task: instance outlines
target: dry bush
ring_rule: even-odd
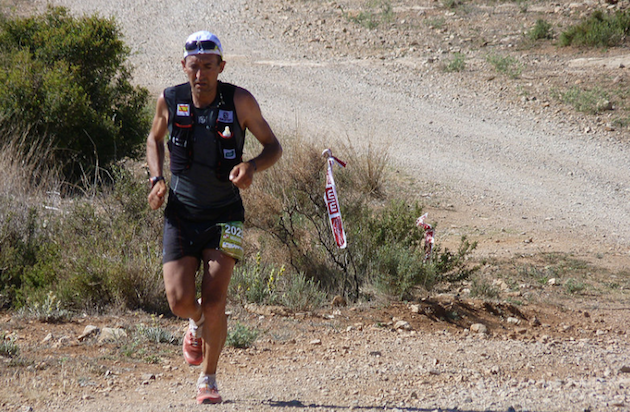
[[[389,177],[387,151],[368,143],[365,150],[357,150],[351,143],[337,144],[335,155],[348,164],[346,168],[334,167],[334,173],[348,244],[347,249],[338,249],[332,235],[324,199],[326,161],[321,154],[326,145],[316,141],[307,141],[299,137],[285,141],[284,156],[277,165],[256,177],[256,182],[251,189],[243,193],[246,209],[246,223],[250,228],[247,239],[248,261],[254,260],[252,254],[260,253],[263,264],[271,268],[285,265],[288,276],[303,276],[303,280],[311,280],[327,293],[343,295],[352,300],[360,299],[363,288],[375,285],[384,292],[398,298],[407,298],[419,286],[429,289],[437,282],[469,275],[463,267],[463,257],[475,247],[469,244],[455,253],[438,249],[433,261],[425,262],[422,244],[423,232],[414,223],[423,211],[417,203],[405,197]],[[243,273],[239,275],[246,280],[251,274]],[[386,185],[392,185],[391,189],[385,190]]]
[[[248,239],[251,243],[255,243],[256,247],[247,249],[255,253],[260,248],[264,263],[279,266],[286,263],[288,272],[296,274],[301,273],[319,283],[326,292],[340,288],[339,276],[333,262],[345,252],[336,250],[331,236],[323,195],[325,183],[325,160],[321,154],[323,148],[315,143],[306,141],[298,136],[294,139],[283,141],[285,147],[283,158],[272,168],[257,177],[257,183],[243,195],[247,212],[247,225],[255,229]]]
[[[0,179],[0,307],[11,306],[23,293],[23,286],[37,284],[43,279],[41,275],[32,276],[35,271],[42,273],[40,269],[28,270],[38,266],[39,255],[49,249],[50,222],[58,217],[59,183],[57,170],[47,162],[51,148],[44,144],[45,138],[32,141],[27,140],[28,133],[4,127],[0,132],[5,134],[7,142],[0,154],[0,167],[3,172],[3,179]]]
[[[146,179],[134,172],[134,161],[113,168],[109,176],[112,180],[76,190],[60,190],[63,186],[56,170],[46,162],[52,148],[43,145],[44,139],[29,143],[20,133],[2,152],[0,163],[6,177],[0,181],[0,307],[35,308],[44,303],[52,290],[63,308],[78,309],[90,312],[115,308],[130,309],[140,308],[152,311],[167,311],[161,276],[161,213],[149,213],[146,199]]]

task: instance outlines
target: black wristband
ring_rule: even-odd
[[[257,166],[255,160],[252,159],[248,161],[249,163],[253,165],[254,169],[254,171],[257,171]]]
[[[157,182],[161,181],[165,181],[165,178],[162,176],[155,176],[150,178],[149,177],[149,181],[151,185],[151,188],[153,188]]]

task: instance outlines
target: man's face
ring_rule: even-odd
[[[211,54],[198,54],[196,55],[187,56],[182,62],[183,68],[188,78],[192,88],[197,92],[201,93],[213,90],[216,86],[219,74],[224,70],[225,62],[221,60],[219,56]]]

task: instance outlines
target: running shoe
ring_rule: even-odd
[[[222,402],[222,398],[219,394],[216,382],[211,383],[206,379],[203,378],[198,381],[197,386],[197,394],[196,399],[198,404],[217,404]]]
[[[189,326],[183,340],[183,354],[187,363],[191,365],[200,365],[203,361],[203,341],[201,337],[201,330],[191,318],[190,320]]]

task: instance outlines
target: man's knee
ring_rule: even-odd
[[[198,310],[197,307],[195,288],[178,287],[166,288],[167,300],[172,313],[180,317],[186,318],[190,317]]]
[[[199,263],[196,258],[186,257],[179,260],[166,263],[163,268],[165,289],[169,306],[174,314],[180,317],[189,317],[196,312],[196,304],[195,273]]]
[[[172,295],[167,294],[167,299],[171,310],[174,315],[181,317],[189,317],[189,314],[195,310],[195,304],[194,299],[184,299],[178,296]]]

